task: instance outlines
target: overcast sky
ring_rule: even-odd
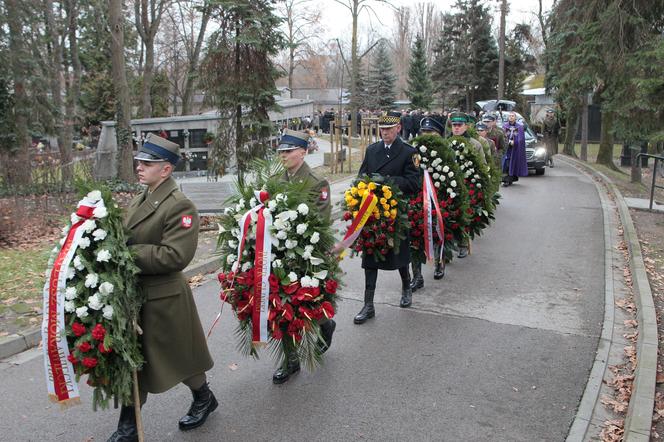
[[[312,3],[322,11],[322,22],[325,27],[326,40],[337,38],[345,40],[350,40],[352,22],[349,10],[333,0],[317,0]],[[360,16],[360,34],[366,35],[372,27],[383,37],[390,37],[392,33],[393,20],[394,14],[392,8],[374,0],[370,0],[365,4],[370,4],[374,9],[379,17],[381,22],[373,15],[365,11]],[[507,27],[509,28],[517,23],[524,22],[529,23],[533,21],[538,10],[538,0],[508,0],[509,12],[507,19]],[[395,7],[404,6],[413,6],[417,3],[434,3],[439,11],[448,12],[453,12],[454,0],[433,0],[429,1],[397,0],[390,0]],[[484,3],[490,5],[494,15],[493,24],[496,29],[499,24],[499,0],[488,0]],[[551,8],[552,0],[543,0],[543,7],[546,12]],[[350,0],[340,0],[345,3]]]

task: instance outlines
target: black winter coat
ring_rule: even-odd
[[[399,187],[407,200],[419,192],[421,184],[421,177],[419,168],[415,166],[414,157],[418,151],[398,137],[390,147],[389,158],[383,140],[367,147],[366,154],[358,174],[360,176],[364,175],[379,174],[386,178]],[[401,242],[398,255],[391,252],[387,255],[385,261],[376,261],[373,256],[367,255],[363,256],[362,268],[373,268],[385,270],[394,270],[406,266],[410,263],[409,241],[407,237]]]

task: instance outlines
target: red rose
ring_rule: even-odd
[[[85,367],[90,368],[94,368],[97,364],[98,362],[96,358],[92,357],[85,357],[87,358],[83,358],[82,363]]]
[[[470,200],[470,204],[473,205],[477,204],[477,200],[475,198],[471,198]]]
[[[358,243],[355,247],[355,251],[357,252],[361,252],[362,250],[362,245]]]
[[[380,250],[380,252],[382,255],[386,255],[388,254],[388,250],[384,248]]]
[[[451,234],[447,234],[446,233],[445,238],[448,241],[452,241],[453,239],[453,235]]]
[[[481,217],[480,216],[476,216],[475,219],[476,222],[480,222],[481,221]]]
[[[471,182],[470,187],[471,189],[475,187],[475,184],[472,184]]]
[[[483,197],[483,193],[482,192],[478,192],[477,198],[478,197],[480,199],[484,198]]]
[[[97,324],[92,330],[92,336],[95,340],[99,341],[103,340],[106,333],[105,329],[101,324]]]
[[[325,281],[325,291],[330,294],[335,294],[337,290],[338,284],[335,280],[331,279],[329,279]]]
[[[92,348],[91,344],[88,342],[84,342],[78,346],[79,350],[84,353],[85,353],[91,350]]]
[[[348,211],[344,213],[343,218],[346,222],[347,221],[352,219],[352,215],[350,211],[349,213]]]
[[[113,350],[110,348],[106,348],[103,343],[102,341],[98,346],[98,349],[100,353],[105,354],[111,353]]]
[[[440,201],[439,204],[441,208],[446,208],[447,206],[447,202],[445,201]]]
[[[442,217],[444,218],[448,218],[450,216],[449,212],[445,211],[444,213],[443,211]]]
[[[451,228],[455,230],[459,228],[461,226],[457,223],[453,223],[451,227]]]
[[[68,356],[68,360],[74,365],[78,364],[79,363],[78,359],[75,358],[73,354],[71,354]]]
[[[468,194],[472,196],[473,195],[475,194],[475,190],[472,190],[472,189],[468,191]]]
[[[75,336],[79,337],[86,333],[86,331],[87,331],[85,326],[77,322],[74,322],[72,326],[72,330],[75,335]]]

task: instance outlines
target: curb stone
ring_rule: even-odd
[[[649,442],[652,423],[652,417],[655,395],[658,343],[658,336],[656,314],[651,290],[645,269],[637,233],[627,206],[621,193],[612,181],[604,174],[581,162],[570,157],[565,157],[566,161],[585,169],[594,176],[602,180],[614,195],[624,230],[624,235],[629,251],[629,264],[632,274],[632,283],[634,296],[637,307],[638,336],[636,345],[637,353],[637,360],[634,376],[632,392],[624,424],[624,442]]]

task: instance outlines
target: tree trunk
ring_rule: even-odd
[[[583,94],[582,106],[581,129],[581,146],[580,157],[582,161],[587,161],[588,139],[588,117],[589,119],[588,110],[588,94]]]
[[[81,63],[79,57],[77,39],[77,27],[78,7],[77,0],[67,0],[64,5],[67,9],[68,23],[69,52],[72,71],[68,85],[65,107],[65,138],[68,138],[68,146],[72,146],[72,140],[74,132],[74,127],[78,114],[77,105],[80,95]]]
[[[603,110],[601,114],[601,126],[600,145],[596,163],[604,165],[614,170],[618,170],[618,169],[613,161],[613,136],[611,131],[612,129],[614,116],[613,111]]]
[[[505,30],[506,26],[505,23],[507,11],[507,5],[506,0],[502,0],[501,5],[500,27],[499,34],[499,63],[498,96],[498,100],[503,99],[504,90],[505,86],[505,71],[504,67],[505,63]]]
[[[14,119],[16,138],[16,148],[3,155],[3,166],[6,170],[6,177],[8,185],[27,185],[32,182],[29,151],[31,144],[31,140],[28,130],[28,120],[30,112],[30,103],[25,88],[25,82],[28,75],[28,55],[24,46],[25,37],[22,33],[21,13],[19,7],[18,0],[5,0],[6,22],[9,29],[9,52],[11,69],[14,85]]]
[[[563,153],[571,156],[576,158],[577,156],[575,152],[575,138],[578,126],[579,120],[579,111],[578,107],[571,107],[568,112],[564,145]]]
[[[182,115],[189,115],[192,111],[192,105],[195,82],[198,77],[197,73],[200,54],[205,35],[207,25],[209,21],[210,15],[209,9],[206,8],[203,14],[201,25],[195,46],[192,54],[190,54],[183,95],[182,100]]]
[[[150,118],[152,115],[151,90],[154,76],[154,38],[149,38],[144,41],[146,49],[145,54],[146,54],[142,86],[141,113],[143,118]]]
[[[111,31],[111,42],[112,74],[116,100],[116,133],[118,149],[117,154],[117,174],[119,179],[128,182],[133,182],[135,178],[133,171],[133,165],[131,129],[130,123],[131,111],[129,96],[129,90],[126,75],[126,68],[124,50],[124,19],[122,7],[123,0],[109,0],[109,23]]]
[[[359,72],[359,68],[358,47],[357,49],[358,42],[357,31],[358,33],[359,0],[353,0],[352,19],[352,30],[351,53],[351,96],[352,98],[350,102],[351,126],[349,133],[351,137],[355,135],[357,122],[357,100]],[[340,124],[343,124],[343,115],[340,115]],[[343,88],[343,83],[340,87]]]
[[[245,166],[243,154],[243,142],[244,140],[242,128],[242,107],[239,103],[236,107],[235,124],[236,139],[235,140],[235,153],[238,172],[238,176],[242,176],[245,170]],[[236,26],[235,55],[235,78],[239,78],[240,72],[240,64],[241,60],[240,53],[240,29],[239,22]]]

